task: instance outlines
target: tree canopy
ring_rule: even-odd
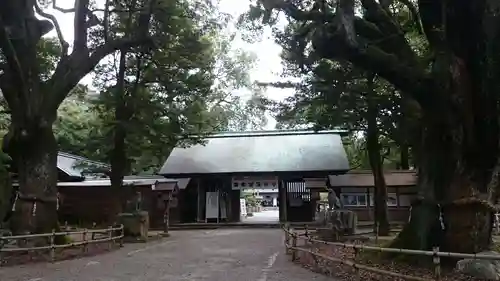
[[[233,92],[244,84],[250,84],[246,72],[251,61],[246,54],[233,55],[237,52],[220,47],[231,41],[232,36],[221,33],[228,19],[211,1],[108,0],[95,3],[87,0],[76,1],[73,8],[62,8],[54,1],[44,1],[42,6],[38,1],[3,1],[0,14],[2,21],[0,31],[0,86],[9,112],[8,133],[4,139],[4,149],[11,156],[19,178],[19,203],[12,220],[14,232],[32,232],[47,231],[57,227],[57,214],[56,183],[57,179],[56,158],[58,148],[86,156],[93,156],[116,163],[124,163],[133,167],[122,169],[122,173],[148,171],[159,165],[175,145],[186,145],[201,141],[201,137],[213,131],[228,129],[238,123],[240,127],[261,126],[261,107],[251,98],[249,102],[238,100]],[[49,8],[53,11],[74,15],[74,41],[68,44],[55,17],[48,12]],[[94,72],[94,85],[90,85],[98,92],[98,99],[91,100],[75,92],[86,93],[85,87],[77,85],[89,72]],[[237,113],[243,109],[255,113],[253,118]],[[56,31],[57,38],[42,38],[52,29]],[[120,151],[123,161],[118,161],[116,151]],[[229,86],[216,86],[224,83],[235,83]],[[36,208],[36,216],[29,211]],[[259,95],[258,91],[253,91],[253,95]]]
[[[496,29],[499,19],[497,12],[498,4],[494,1],[476,1],[468,3],[441,1],[379,1],[371,0],[307,1],[257,0],[242,20],[254,31],[263,25],[274,25],[282,14],[289,23],[284,36],[276,36],[279,41],[286,40],[299,56],[291,58],[297,69],[310,63],[316,68],[325,60],[357,69],[385,80],[396,91],[387,91],[391,100],[398,97],[402,115],[416,117],[418,123],[415,130],[408,130],[411,126],[407,121],[402,122],[404,131],[395,135],[401,135],[412,141],[416,164],[419,169],[419,197],[413,204],[411,221],[399,236],[396,245],[421,249],[437,245],[445,249],[464,252],[475,252],[488,248],[490,244],[491,225],[490,220],[497,199],[500,170],[499,159],[498,80],[500,71],[496,57],[500,38]],[[370,98],[381,95],[381,91],[375,91]],[[417,134],[408,136],[408,131]],[[473,228],[478,231],[466,230]]]

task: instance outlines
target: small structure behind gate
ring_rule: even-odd
[[[327,176],[347,173],[349,169],[347,157],[341,139],[339,131],[311,131],[283,130],[279,131],[230,132],[209,136],[206,143],[185,148],[177,146],[168,157],[159,174],[169,178],[191,178],[185,190],[180,189],[179,206],[182,222],[240,222],[240,190],[244,188],[262,188],[266,186],[278,189],[278,202],[280,213],[280,221],[308,222],[314,219],[317,199],[306,185],[305,178],[319,178],[326,182]]]

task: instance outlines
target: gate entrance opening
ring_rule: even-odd
[[[279,206],[279,181],[277,177],[234,177],[232,181],[233,185],[233,188],[240,190],[240,221],[244,223],[279,223],[280,215]]]

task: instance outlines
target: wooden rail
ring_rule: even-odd
[[[88,245],[90,244],[106,242],[114,242],[118,241],[120,247],[123,246],[124,229],[123,225],[116,227],[109,226],[111,227],[100,229],[86,229],[75,231],[63,231],[47,233],[33,234],[22,235],[4,236],[0,237],[0,265],[4,264],[4,256],[6,253],[23,252],[32,252],[50,250],[50,258],[53,263],[56,258],[56,249],[69,248],[79,246],[83,246],[82,250],[85,254],[88,249]],[[14,240],[15,241],[32,239],[34,238],[48,238],[49,242],[47,245],[31,247],[14,247],[10,248],[4,247],[7,243]],[[56,244],[56,237],[61,236],[65,237],[72,235],[81,235],[82,240],[63,244]],[[100,233],[105,235],[107,237],[96,239],[95,235]],[[114,235],[117,231],[120,235]],[[110,248],[113,246],[110,243]]]
[[[336,242],[330,242],[312,238],[306,226],[305,233],[301,235],[296,231],[288,226],[282,227],[285,232],[285,242],[286,252],[292,256],[292,261],[296,260],[298,256],[298,252],[304,252],[325,260],[351,266],[359,277],[359,270],[363,270],[382,275],[396,277],[405,280],[416,280],[420,281],[441,280],[441,268],[440,257],[446,257],[467,259],[490,260],[500,260],[500,256],[496,255],[473,254],[446,252],[440,252],[438,247],[434,247],[432,251],[426,251],[405,249],[387,248],[357,244],[342,243]],[[351,260],[345,260],[325,255],[297,245],[298,240],[302,240],[314,244],[320,244],[329,245],[353,249],[356,256],[360,250],[391,253],[398,253],[412,255],[429,256],[433,256],[434,272],[434,279],[425,278],[398,273],[364,265],[355,262]]]

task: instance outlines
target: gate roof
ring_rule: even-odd
[[[221,174],[241,174],[248,175],[257,174],[302,173],[315,174],[343,173],[350,169],[339,131],[254,131],[256,132],[224,133],[208,137],[205,144],[196,145],[186,148],[176,147],[172,152],[160,170],[159,174],[169,177],[189,177],[198,175]]]

